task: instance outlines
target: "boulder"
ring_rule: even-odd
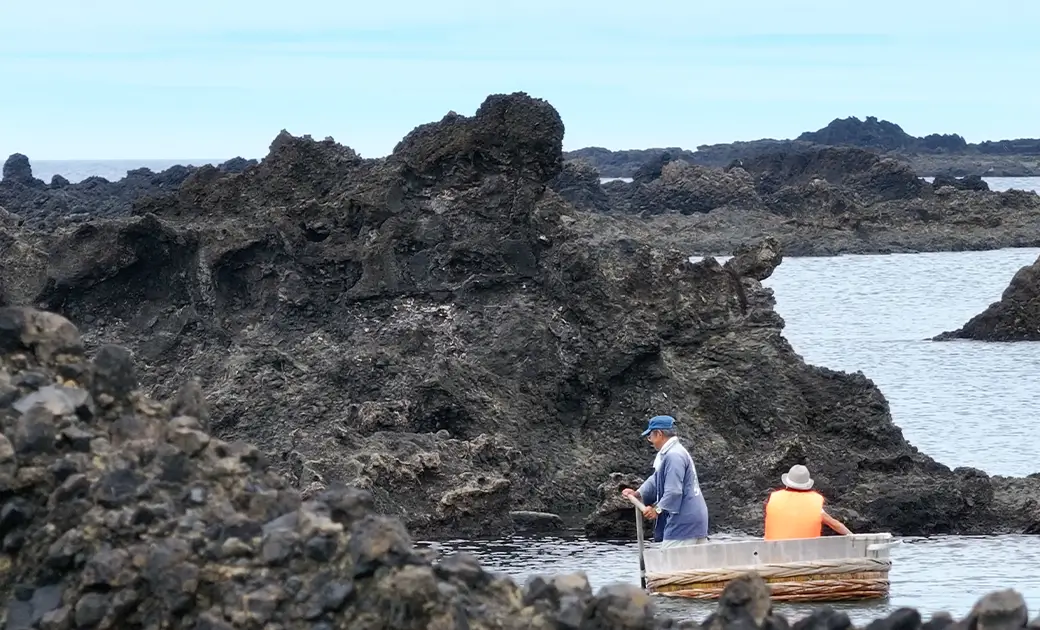
[[[584,525],[584,532],[589,539],[630,540],[636,537],[636,514],[632,503],[620,493],[627,487],[637,491],[645,479],[636,475],[613,473],[598,488],[599,505],[586,519]],[[652,536],[653,523],[642,516],[644,524],[644,531],[649,540]]]
[[[23,154],[16,153],[9,156],[3,165],[1,181],[6,181],[8,185],[37,186],[43,183],[33,177],[32,170],[28,157]]]
[[[725,263],[724,267],[739,277],[745,277],[760,281],[767,279],[782,261],[783,257],[779,243],[775,238],[769,237],[752,245],[746,244],[736,250],[732,258]]]

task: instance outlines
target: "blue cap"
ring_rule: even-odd
[[[675,421],[673,417],[665,415],[657,416],[650,419],[646,430],[642,434],[643,438],[647,436],[654,430],[670,430],[674,428]]]

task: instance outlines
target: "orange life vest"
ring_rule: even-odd
[[[776,540],[820,537],[822,533],[824,496],[814,491],[792,491],[785,488],[771,493],[765,508],[765,540]]]

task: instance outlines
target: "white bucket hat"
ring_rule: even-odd
[[[781,475],[781,479],[784,485],[790,488],[798,490],[808,490],[812,488],[814,483],[807,468],[803,465],[795,465],[790,468],[789,472]]]

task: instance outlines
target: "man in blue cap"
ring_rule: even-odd
[[[635,496],[647,506],[644,514],[648,519],[655,520],[654,540],[666,548],[707,542],[708,522],[708,511],[699,485],[697,473],[692,457],[679,442],[675,432],[675,419],[670,416],[655,416],[649,420],[647,428],[642,434],[658,452],[654,462],[654,471],[644,482],[637,492],[626,488],[622,494],[626,496]]]

